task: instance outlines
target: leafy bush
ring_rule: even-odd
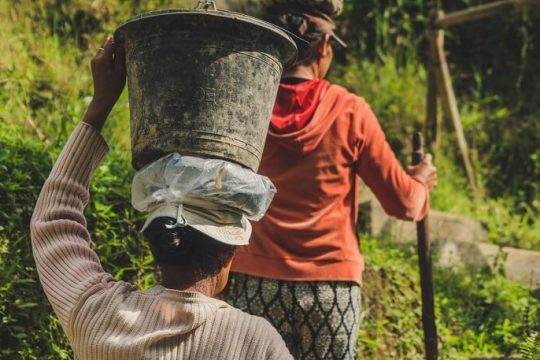
[[[437,323],[441,358],[454,360],[480,356],[500,354],[516,354],[520,348],[529,349],[531,345],[522,345],[523,339],[528,344],[538,339],[526,336],[540,329],[540,302],[532,297],[527,289],[506,279],[499,271],[472,268],[452,271],[435,267],[434,272]],[[396,248],[394,244],[387,244],[373,239],[363,238],[361,242],[366,259],[367,268],[364,279],[362,321],[359,338],[359,347],[363,359],[423,359],[423,337],[421,325],[421,315],[420,288],[416,253],[414,247]]]
[[[2,204],[0,211],[0,285],[0,316],[2,325],[0,329],[0,353],[2,358],[16,357],[23,358],[68,358],[66,342],[58,322],[51,312],[41,290],[32,256],[29,234],[29,222],[37,195],[50,167],[50,159],[38,142],[25,141],[18,133],[18,129],[0,124],[0,168],[6,176],[0,183],[0,200]]]
[[[32,254],[29,232],[29,221],[41,187],[49,172],[59,149],[47,149],[39,139],[22,136],[19,127],[0,124],[0,169],[6,175],[0,183],[0,273],[0,358],[41,359],[71,359],[69,347],[58,322],[44,296],[38,279]],[[131,281],[144,289],[154,284],[154,270],[147,246],[137,231],[141,227],[140,215],[134,211],[130,204],[129,189],[133,173],[127,157],[121,152],[113,151],[98,170],[91,189],[91,202],[86,212],[89,228],[93,236],[93,246],[99,254],[104,267],[118,279]]]
[[[453,76],[459,94],[470,96],[473,91],[479,91],[482,97],[501,96],[506,107],[510,109],[518,108],[528,113],[538,110],[539,74],[536,59],[540,58],[540,50],[538,46],[540,34],[540,8],[532,5],[516,11],[511,11],[486,19],[456,26],[446,30],[446,47]],[[426,56],[424,33],[434,6],[448,13],[491,2],[493,0],[447,0],[433,1],[411,0],[366,0],[362,1],[345,1],[344,13],[340,19],[340,29],[350,43],[350,63],[361,58],[372,62],[381,60],[381,56],[390,55],[397,58],[400,65],[410,61],[425,62]]]
[[[425,92],[425,71],[421,65],[415,62],[410,62],[400,67],[394,57],[384,55],[380,61],[370,62],[363,60],[355,61],[344,67],[337,66],[331,74],[331,80],[346,87],[360,96],[364,97],[373,109],[381,124],[394,151],[402,156],[404,161],[408,161],[410,150],[410,144],[413,132],[422,128],[424,122]]]
[[[540,360],[540,333],[533,332],[528,336],[526,337],[524,342],[520,345],[519,352],[521,355],[523,360]]]
[[[196,3],[189,0],[116,1],[94,1],[72,0],[62,1],[52,0],[16,1],[0,0],[0,53],[0,121],[21,125],[21,132],[37,137],[53,147],[58,145],[68,134],[67,130],[80,120],[90,99],[91,85],[90,60],[106,35],[111,34],[121,22],[136,14],[161,8],[182,7],[193,7]],[[129,144],[127,97],[124,95],[108,122],[105,133],[124,149],[129,150]]]
[[[0,167],[4,174],[0,192],[0,358],[43,359],[71,359],[71,352],[57,320],[43,295],[32,259],[28,225],[35,201],[54,159],[70,131],[83,115],[91,89],[88,61],[104,35],[113,31],[118,22],[140,12],[162,7],[193,6],[195,2],[167,0],[136,1],[118,0],[107,1],[57,0],[16,1],[0,0]],[[476,216],[485,220],[494,242],[538,248],[540,155],[538,151],[538,75],[537,71],[539,10],[531,7],[528,11],[449,31],[447,39],[449,57],[468,139],[477,155],[477,166],[488,197],[476,205],[468,196],[457,158],[451,129],[444,127],[443,155],[438,159],[440,175],[439,190],[433,194],[433,203],[440,209]],[[408,163],[410,133],[424,121],[425,70],[422,33],[428,14],[427,1],[347,1],[340,27],[349,41],[348,65],[334,69],[334,79],[363,96],[371,103],[401,159]],[[520,347],[523,356],[536,356],[539,328],[538,302],[529,297],[526,289],[507,281],[499,274],[483,271],[451,273],[436,269],[437,311],[443,358],[458,359],[473,354],[514,352]],[[142,219],[132,209],[129,202],[130,166],[127,100],[125,93],[107,124],[104,135],[116,146],[98,171],[91,190],[92,199],[86,213],[96,249],[105,268],[116,276],[145,288],[155,283],[152,262],[145,243],[137,232]],[[418,279],[415,258],[410,249],[405,251],[364,240],[363,245],[368,261],[364,292],[364,323],[360,335],[361,353],[367,358],[421,358],[422,346]],[[443,9],[450,10],[478,4],[479,0],[444,1]]]

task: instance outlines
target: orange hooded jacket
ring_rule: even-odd
[[[424,217],[428,208],[428,189],[423,183],[405,173],[385,139],[385,135],[370,107],[365,100],[336,85],[331,85],[325,80],[314,80],[297,84],[281,84],[259,171],[272,180],[278,191],[265,217],[253,224],[253,234],[249,245],[240,247],[235,256],[231,271],[270,279],[296,281],[354,281],[361,285],[364,263],[359,248],[356,230],[359,176],[373,192],[387,213],[401,219],[418,220]]]

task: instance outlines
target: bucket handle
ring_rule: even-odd
[[[212,0],[199,0],[196,9],[207,10],[217,10],[217,8],[215,2]]]

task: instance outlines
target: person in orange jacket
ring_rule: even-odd
[[[343,43],[335,34],[333,21],[323,13],[294,11],[276,7],[268,11],[268,20],[308,42],[311,46],[306,59],[284,74],[278,92],[259,172],[270,178],[277,188],[277,193],[265,217],[253,226],[252,242],[238,250],[232,264],[233,280],[229,294],[235,306],[252,314],[265,317],[278,329],[295,359],[355,359],[357,336],[360,320],[362,273],[365,265],[359,249],[356,227],[358,215],[358,190],[360,178],[374,193],[387,213],[401,219],[416,221],[425,217],[429,204],[429,191],[436,185],[437,175],[429,154],[419,165],[403,170],[385,138],[384,132],[366,100],[324,79],[333,59],[332,42]]]

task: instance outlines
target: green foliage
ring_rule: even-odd
[[[55,351],[52,344],[65,349],[67,345],[60,327],[48,304],[43,297],[32,256],[28,227],[34,204],[39,190],[47,175],[51,160],[39,142],[26,141],[19,135],[19,129],[0,124],[0,167],[5,176],[0,183],[0,200],[2,204],[0,211],[0,319],[2,326],[0,326],[0,357],[5,358],[13,357],[34,359],[43,358],[67,358],[64,350]]]
[[[344,33],[350,45],[351,52],[355,57],[373,61],[379,60],[381,56],[389,54],[399,59],[399,63],[405,62],[410,59],[416,59],[420,53],[418,46],[421,42],[427,19],[429,15],[428,6],[429,2],[421,0],[387,0],[381,1],[373,0],[365,1],[345,1],[340,30]]]
[[[405,156],[404,160],[406,161],[413,132],[422,127],[425,102],[425,70],[417,63],[410,62],[402,66],[397,65],[395,57],[383,55],[379,62],[370,62],[365,60],[355,61],[344,67],[336,67],[331,76],[331,80],[343,85],[357,94],[365,98],[374,110],[381,123],[393,149],[397,153]]]
[[[139,12],[166,7],[194,6],[195,0],[109,1],[55,0],[17,1],[0,0],[0,168],[5,175],[0,188],[0,358],[41,359],[69,359],[72,355],[61,328],[42,292],[31,253],[28,225],[38,193],[62,144],[83,115],[91,93],[91,80],[88,62],[103,37],[113,31],[119,22]],[[443,142],[437,161],[439,169],[439,188],[431,195],[434,208],[478,217],[484,221],[494,243],[540,249],[539,191],[540,165],[539,115],[540,73],[538,69],[540,12],[538,7],[485,22],[454,28],[447,33],[447,50],[467,138],[471,145],[485,198],[476,204],[469,197],[449,125],[443,125]],[[417,0],[345,1],[346,8],[339,25],[349,44],[348,63],[334,68],[333,79],[366,98],[380,119],[391,144],[403,162],[409,162],[410,134],[424,123],[425,83],[423,31],[429,15],[428,2]],[[530,297],[526,289],[505,280],[501,274],[480,269],[456,272],[435,269],[437,310],[442,358],[458,359],[477,354],[521,352],[523,358],[538,359],[539,303]],[[149,288],[155,281],[151,257],[137,230],[141,223],[140,215],[134,212],[129,201],[129,186],[133,173],[130,167],[127,97],[125,93],[105,126],[105,137],[116,146],[97,172],[91,191],[92,198],[86,213],[94,247],[107,271],[142,288]],[[368,269],[365,276],[363,324],[360,335],[361,352],[365,358],[386,359],[422,359],[419,290],[415,257],[411,249],[400,250],[365,239],[362,247],[367,256]],[[478,4],[479,0],[444,0],[442,6],[447,11]]]
[[[68,130],[81,119],[91,95],[91,76],[89,66],[89,61],[105,36],[112,33],[119,23],[138,13],[162,8],[194,6],[196,2],[180,0],[127,1],[123,0],[107,1],[84,1],[80,0],[58,1],[54,0],[16,1],[0,0],[0,39],[0,54],[0,120],[21,125],[21,130],[28,134],[37,135],[40,140],[55,147],[68,135]],[[125,149],[129,149],[127,97],[124,95],[109,119],[105,134],[113,138],[117,144]]]
[[[502,246],[509,246],[537,250],[540,248],[540,240],[538,236],[540,229],[540,220],[535,209],[534,212],[530,206],[522,201],[519,201],[517,207],[515,198],[509,197],[507,198],[487,199],[476,207],[474,215],[483,222],[488,230],[490,240],[495,243]]]
[[[436,267],[434,272],[437,322],[441,359],[463,359],[491,354],[514,354],[520,349],[529,349],[537,339],[530,336],[521,344],[526,335],[538,330],[540,326],[540,302],[532,297],[527,289],[520,285],[509,281],[498,271],[471,268],[458,270],[441,269]],[[421,314],[420,289],[416,254],[414,247],[399,249],[392,244],[379,243],[375,240],[363,238],[361,242],[366,259],[367,269],[364,277],[362,323],[359,338],[362,357],[368,359],[423,359],[423,335],[421,329]]]
[[[502,274],[494,273],[486,269],[480,269],[473,271],[466,269],[456,273],[439,271],[436,275],[438,286],[444,286],[437,299],[442,318],[446,319],[448,327],[452,329],[460,329],[459,333],[449,334],[445,342],[448,347],[457,353],[474,354],[480,355],[485,354],[502,353],[508,355],[516,351],[521,337],[525,334],[533,321],[538,322],[539,318],[540,304],[529,295],[528,289],[507,280]]]
[[[380,247],[374,239],[361,239],[362,250],[365,256],[366,268],[364,275],[364,285],[362,291],[362,321],[359,336],[359,347],[362,358],[371,359],[421,359],[423,344],[421,325],[421,309],[419,281],[415,272],[414,259],[410,253],[387,247]]]
[[[0,123],[0,168],[5,175],[0,184],[0,200],[2,204],[0,211],[0,321],[0,358],[43,359],[71,359],[71,352],[59,324],[42,292],[32,255],[29,231],[29,223],[35,201],[52,165],[52,160],[59,152],[55,149],[47,149],[39,139],[23,136],[18,126],[11,126]],[[130,205],[129,189],[133,172],[125,153],[113,151],[98,170],[91,189],[91,202],[86,212],[89,228],[93,236],[93,246],[99,254],[104,267],[117,278],[132,282],[142,288],[147,288],[154,284],[154,269],[147,245],[137,231],[141,225],[141,218]]]
[[[446,42],[445,46],[448,51],[449,62],[458,94],[471,95],[473,91],[479,91],[483,99],[499,95],[505,107],[529,113],[538,111],[538,97],[540,84],[537,58],[540,58],[540,49],[537,45],[540,40],[540,9],[536,6],[529,6],[517,11],[511,11],[486,19],[452,27],[446,31]],[[344,13],[340,19],[340,30],[346,37],[350,46],[349,52],[356,59],[360,58],[378,62],[386,54],[397,58],[400,65],[409,61],[425,62],[426,52],[424,38],[425,30],[431,15],[436,7],[447,13],[486,3],[493,0],[435,0],[431,1],[415,0],[365,0],[361,1],[345,1]]]
[[[81,119],[91,94],[91,78],[88,64],[93,51],[104,36],[113,31],[119,21],[139,12],[172,5],[173,1],[129,2],[102,2],[41,0],[33,2],[11,2],[0,0],[0,50],[3,55],[0,59],[0,167],[7,175],[0,183],[0,199],[3,205],[0,214],[0,358],[43,359],[67,359],[73,356],[58,322],[46,300],[40,286],[32,256],[28,229],[30,217],[40,189],[61,146],[76,123]],[[92,199],[86,213],[96,249],[105,268],[117,278],[130,281],[146,289],[154,283],[153,264],[146,245],[136,230],[140,225],[140,215],[133,212],[129,199],[129,190],[132,174],[127,148],[129,149],[127,100],[125,94],[111,116],[104,133],[123,151],[113,151],[98,171],[91,191]]]
[[[540,360],[540,333],[533,332],[525,338],[524,342],[520,345],[519,352],[523,360]]]

